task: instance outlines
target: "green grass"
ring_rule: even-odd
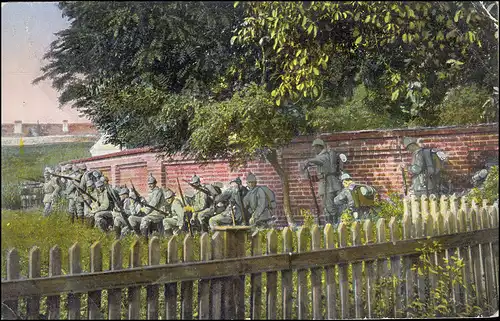
[[[15,209],[20,209],[20,189],[19,185],[25,178],[43,181],[43,171],[46,166],[54,166],[61,162],[75,159],[91,157],[89,150],[93,144],[92,142],[78,142],[76,143],[62,143],[19,147],[9,146],[2,146],[2,156],[1,160],[2,166],[1,176],[2,190],[2,208]]]

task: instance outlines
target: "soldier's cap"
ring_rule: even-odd
[[[341,180],[342,181],[351,179],[351,176],[347,173],[343,173],[340,178]]]
[[[176,194],[171,190],[167,190],[165,193],[165,198],[168,199],[175,197]]]
[[[119,195],[129,195],[129,189],[125,187],[123,189],[122,187],[119,193]]]
[[[95,185],[93,184],[95,183],[91,180],[87,180],[86,185],[88,187]]]
[[[257,182],[257,180],[256,176],[252,173],[251,172],[247,175],[246,180],[248,182]]]
[[[234,182],[235,182],[239,185],[243,184],[242,183],[241,179],[239,178],[241,177],[236,177],[236,178],[230,181],[230,184]]]
[[[195,173],[194,175],[191,179],[190,183],[194,185],[199,185],[200,183],[200,179]]]
[[[315,146],[323,146],[324,148],[325,144],[324,141],[320,139],[315,139],[312,144],[313,148]]]
[[[101,180],[100,180],[96,182],[95,185],[96,187],[100,187],[104,185],[104,182]]]
[[[403,140],[403,144],[405,147],[406,149],[409,145],[413,144],[417,144],[417,139],[413,137],[404,137]]]
[[[150,184],[156,184],[157,182],[157,181],[153,176],[151,173],[150,176],[148,178],[147,183]]]

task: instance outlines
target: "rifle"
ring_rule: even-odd
[[[80,182],[80,180],[78,180],[78,179],[63,175],[56,174],[54,173],[50,173],[50,175],[62,178],[68,179],[74,181]]]
[[[110,188],[108,184],[106,187],[108,194],[112,196],[113,201],[118,208],[119,212],[121,215],[121,216],[127,225],[127,226],[130,230],[134,230],[133,229],[127,218],[125,216],[123,206],[120,199],[117,199],[116,196]]]
[[[131,191],[134,192],[134,193],[138,198],[142,197],[140,195],[135,188],[135,187],[132,181],[131,180],[130,178],[129,180],[131,184]]]
[[[18,176],[18,178],[19,178],[26,181],[30,181],[38,183],[43,183],[43,179],[35,178],[31,178],[22,176]]]
[[[209,190],[204,187],[200,185],[196,185],[191,183],[191,182],[187,180],[182,180],[187,183],[192,187],[195,189],[204,193],[210,197],[213,197]]]
[[[314,202],[316,209],[316,214],[318,222],[319,225],[320,217],[320,210],[319,206],[314,189],[311,176],[308,167],[306,167],[307,176],[309,181],[310,189],[311,193],[313,197]]]
[[[191,236],[193,236],[193,232],[191,222],[190,222],[192,214],[190,211],[186,211],[186,214],[185,219],[187,223],[189,231]],[[186,202],[185,202],[183,193],[181,188],[180,183],[178,178],[176,178],[179,192],[180,194],[182,203],[185,208],[186,206]]]
[[[169,214],[151,205],[147,204],[147,203],[142,201],[141,199],[137,198],[129,197],[140,204],[149,208],[153,210],[155,210],[165,215],[169,215]]]
[[[244,206],[243,198],[241,194],[241,190],[238,186],[238,191],[237,191],[241,204],[242,218],[245,225],[249,225],[249,223],[246,219],[246,210]],[[232,210],[232,207],[231,208]],[[234,217],[234,214],[233,215]]]
[[[408,192],[406,176],[405,173],[404,168],[401,168],[403,182],[404,188],[404,195],[407,196]],[[399,136],[398,139],[398,149],[401,162],[403,162],[403,160],[401,152],[401,145],[399,143]]]

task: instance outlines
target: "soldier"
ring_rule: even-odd
[[[129,221],[136,232],[137,232],[137,225],[139,224],[140,232],[143,236],[147,237],[149,234],[149,230],[152,224],[161,223],[165,215],[156,210],[154,210],[148,206],[143,206],[140,210],[139,217],[143,216],[139,223],[137,219],[137,216],[130,216]],[[148,183],[149,191],[147,199],[142,201],[153,207],[161,210],[161,209],[164,204],[164,193],[160,188],[156,186],[157,182],[155,178],[151,174],[148,179]]]
[[[265,229],[270,227],[270,221],[273,219],[272,214],[271,200],[266,193],[263,187],[257,185],[257,179],[255,175],[251,173],[249,173],[246,178],[247,184],[249,190],[243,200],[244,205],[250,215],[249,224],[258,228],[263,228]]]
[[[70,174],[66,176],[73,177],[73,180],[70,179],[66,180],[66,188],[65,193],[69,202],[68,207],[68,211],[72,218],[72,220],[76,216],[83,218],[83,199],[79,199],[79,193],[77,187],[81,177],[78,172],[78,169],[76,165],[72,165]]]
[[[131,232],[128,226],[123,217],[124,215],[126,220],[127,219],[135,214],[136,206],[137,205],[133,199],[129,195],[129,189],[125,187],[120,189],[119,195],[123,210],[123,211],[120,215],[120,209],[115,205],[113,212],[113,226],[117,240],[121,237],[126,235]]]
[[[43,185],[44,196],[43,200],[44,206],[44,211],[43,216],[48,216],[51,212],[53,203],[57,198],[61,189],[61,188],[57,182],[57,177],[53,176],[51,177],[52,170],[50,168],[46,168],[44,174],[45,181]]]
[[[376,192],[373,188],[367,185],[353,183],[350,174],[344,173],[341,178],[344,189],[335,197],[334,202],[339,209],[340,213],[347,209],[352,210],[354,218],[357,220],[364,219],[368,219],[371,207],[374,206],[375,196]]]
[[[198,176],[194,175],[190,183],[191,186],[195,188],[196,192],[192,198],[191,203],[192,208],[193,206],[193,216],[191,220],[191,224],[200,226],[200,230],[204,232],[208,232],[209,225],[208,222],[210,218],[214,215],[215,211],[214,212],[215,205],[214,198],[220,194],[220,190],[217,186],[209,184],[204,184],[202,185]]]
[[[178,233],[182,228],[184,224],[184,207],[179,199],[175,197],[175,193],[169,189],[165,194],[166,201],[165,202],[165,210],[168,214],[163,220],[163,227],[165,232],[165,236],[168,237]]]
[[[429,196],[431,194],[439,195],[440,193],[441,181],[440,170],[446,158],[446,156],[443,152],[436,149],[426,148],[422,148],[418,143],[416,139],[411,137],[405,137],[403,140],[403,144],[408,151],[412,152],[412,163],[408,166],[403,162],[399,165],[403,169],[407,167],[408,172],[412,174],[412,180],[411,193],[418,197],[425,195]]]
[[[89,194],[90,195],[97,199],[97,194],[95,190],[95,186],[93,181],[91,180],[87,180],[85,190],[89,195],[84,194],[82,196],[84,200],[84,217],[88,222],[89,220],[89,226],[93,226],[93,224],[92,220],[94,219],[93,214],[91,215],[92,208],[92,204],[94,201],[90,198]]]
[[[228,209],[214,216],[209,219],[209,225],[212,229],[216,226],[221,225],[248,225],[249,218],[245,206],[244,208],[243,200],[248,192],[248,189],[242,185],[241,179],[238,177],[230,182],[230,187],[215,198],[215,202],[229,203]]]
[[[346,156],[327,149],[322,139],[314,139],[312,146],[317,156],[307,160],[303,166],[304,170],[311,166],[316,166],[318,175],[319,183],[318,194],[322,200],[323,210],[327,223],[334,224],[339,224],[340,214],[334,203],[334,198],[342,188],[340,176],[343,164],[346,160]]]
[[[97,196],[96,198],[98,202],[91,212],[95,219],[95,226],[101,230],[107,232],[112,223],[113,216],[112,211],[112,202],[110,202],[109,196],[104,183],[102,181],[98,181],[95,185],[97,189]]]

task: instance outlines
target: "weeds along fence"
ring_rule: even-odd
[[[407,214],[400,222],[396,219],[342,223],[335,229],[328,223],[324,228],[303,226],[296,233],[289,229],[264,231],[249,233],[246,227],[223,227],[212,235],[203,233],[196,245],[191,235],[171,237],[166,249],[161,249],[159,237],[152,237],[147,245],[137,238],[128,249],[122,249],[120,241],[115,241],[110,249],[103,250],[97,241],[90,248],[90,266],[81,266],[81,248],[76,242],[69,250],[67,273],[63,274],[61,248],[51,247],[47,276],[41,277],[41,254],[38,247],[33,247],[29,254],[27,278],[20,275],[20,258],[17,249],[10,249],[7,254],[7,279],[2,281],[2,318],[95,319],[245,319],[332,319],[427,316],[431,312],[441,316],[491,314],[498,309],[498,206],[484,206],[479,209],[473,208],[467,213],[462,209],[445,217],[440,211],[435,217],[418,215],[413,219]],[[140,251],[148,251],[148,263],[141,266]],[[123,267],[124,257],[129,261],[128,268]],[[424,253],[430,260],[421,260]]]

